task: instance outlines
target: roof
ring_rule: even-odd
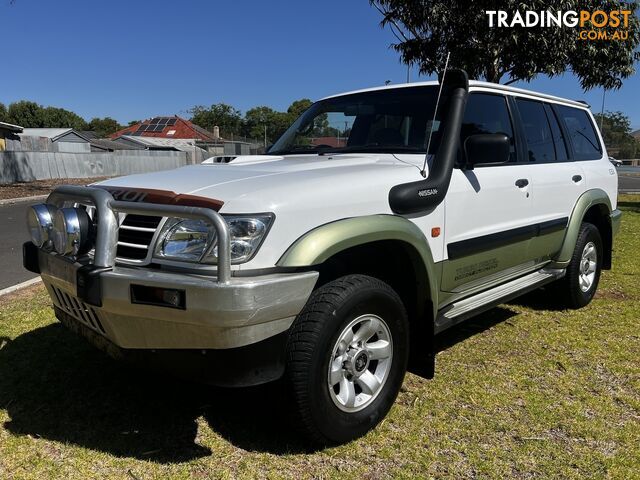
[[[64,136],[70,133],[74,133],[88,142],[90,140],[81,133],[71,128],[24,128],[21,134],[23,136],[30,136],[50,138],[53,142]]]
[[[572,100],[529,90],[488,82],[473,80],[469,80],[469,87],[479,87],[513,93],[517,93],[531,95],[541,98],[567,104],[578,107],[585,108],[589,106],[583,102]],[[357,90],[329,96],[322,99],[322,100],[339,96],[373,91],[394,89],[421,86],[435,86],[440,84],[436,81],[427,81],[425,82],[419,82],[389,85],[364,89]]]
[[[146,148],[152,148],[173,149],[183,151],[193,151],[195,146],[195,139],[178,139],[168,138],[148,137],[124,135],[121,138],[133,144],[137,144]]]
[[[4,122],[0,122],[0,129],[8,130],[14,132],[18,133],[23,131],[23,127],[16,125]]]
[[[98,148],[104,150],[110,151],[119,150],[143,150],[145,146],[141,146],[118,142],[108,139],[94,138],[90,140],[90,142],[92,147]]]
[[[213,134],[187,120],[177,116],[163,116],[152,118],[118,131],[111,135],[111,140],[124,136],[151,138],[184,139],[195,139],[207,141],[214,140]]]

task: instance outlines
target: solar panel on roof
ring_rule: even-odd
[[[176,119],[175,118],[171,118],[167,124],[167,125],[171,126],[175,125],[176,121]]]
[[[159,132],[163,131],[165,126],[163,125],[159,125],[155,126],[155,132]]]
[[[148,127],[146,126],[148,125],[142,125],[135,131],[138,132],[142,132],[146,131]]]

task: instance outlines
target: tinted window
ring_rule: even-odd
[[[469,96],[461,129],[461,142],[463,146],[467,137],[477,134],[482,134],[503,133],[509,137],[511,145],[511,151],[510,162],[516,161],[516,155],[512,124],[509,113],[505,97],[497,95],[474,93]]]
[[[568,158],[568,153],[566,143],[561,129],[557,118],[551,107],[547,104],[545,104],[545,111],[550,124],[553,138],[556,156],[557,160],[562,161],[566,161]]]
[[[602,158],[602,151],[594,127],[586,111],[585,110],[564,106],[559,106],[558,110],[568,132],[576,160],[589,160]]]
[[[545,112],[544,105],[540,102],[521,99],[516,100],[525,136],[527,152],[527,160],[531,162],[538,162],[542,163],[555,161],[555,152],[553,139],[550,125]]]

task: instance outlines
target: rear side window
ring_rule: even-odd
[[[589,116],[585,110],[564,106],[558,106],[557,108],[561,118],[566,127],[574,153],[574,160],[592,160],[601,158],[602,154],[602,150],[594,127]]]
[[[464,145],[464,142],[469,136],[477,134],[486,134],[503,133],[509,137],[511,146],[510,162],[516,162],[516,156],[515,145],[511,120],[505,97],[498,95],[476,93],[472,93],[468,99],[461,129],[461,144]]]
[[[557,118],[552,108],[547,104],[545,104],[545,111],[550,124],[553,138],[556,156],[556,159],[560,161],[564,161],[568,160],[568,153],[566,144],[563,133]]]
[[[525,136],[527,152],[527,161],[543,163],[552,162],[556,160],[553,136],[543,103],[518,98],[516,100]]]

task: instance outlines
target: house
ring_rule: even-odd
[[[149,119],[121,130],[111,135],[111,139],[116,139],[123,136],[151,138],[184,139],[188,139],[204,141],[213,141],[217,139],[212,132],[209,132],[203,128],[198,126],[187,120],[177,116],[162,116]]]
[[[66,153],[89,153],[91,149],[90,141],[85,136],[71,128],[26,128],[19,134],[21,147],[14,150],[29,151],[42,151]]]
[[[19,137],[16,135],[23,131],[23,127],[4,122],[0,122],[0,151],[5,151],[8,142],[19,140]]]

